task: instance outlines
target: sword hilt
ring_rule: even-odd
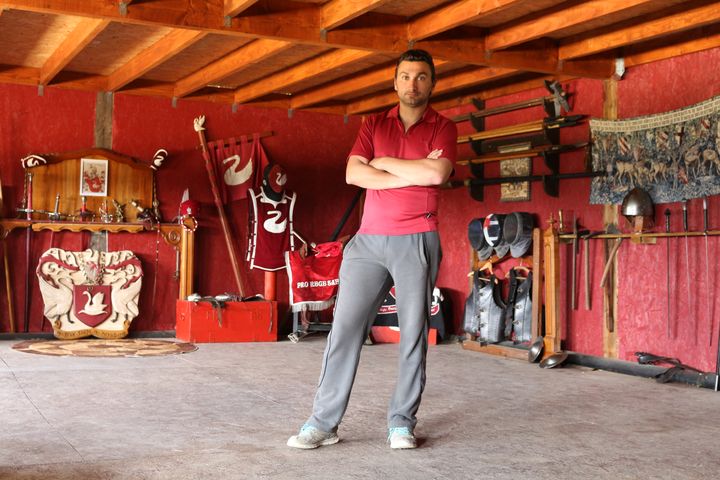
[[[669,233],[670,231],[670,218],[671,212],[669,208],[664,211],[665,219],[665,229],[666,233]]]
[[[688,220],[687,205],[687,201],[686,201],[682,204],[683,218],[683,228],[685,232],[688,232]]]
[[[704,232],[708,232],[708,214],[707,197],[703,197],[703,224]]]

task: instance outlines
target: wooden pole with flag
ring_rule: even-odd
[[[241,276],[240,267],[232,238],[232,236],[218,187],[214,169],[211,160],[204,132],[204,126],[205,117],[201,116],[194,119],[194,129],[198,133],[201,144],[203,157],[208,175],[215,204],[217,208],[227,248],[231,263],[238,292],[241,297],[245,297]]]

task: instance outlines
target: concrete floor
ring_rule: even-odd
[[[421,443],[416,451],[391,451],[385,442],[385,410],[393,385],[397,349],[395,345],[366,345],[348,412],[339,432],[341,443],[311,451],[298,451],[285,446],[286,438],[297,430],[309,413],[326,337],[316,334],[297,343],[200,344],[196,352],[174,356],[135,358],[78,358],[41,356],[11,350],[14,341],[0,341],[0,479],[293,479],[700,479],[717,477],[720,466],[720,393],[682,384],[658,384],[653,380],[577,367],[543,370],[532,364],[464,350],[456,343],[429,347],[427,386],[416,431]]]

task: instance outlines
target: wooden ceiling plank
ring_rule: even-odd
[[[116,91],[154,68],[206,36],[206,32],[190,30],[175,29],[151,46],[139,54],[109,76],[107,88],[110,91]]]
[[[348,48],[373,50],[379,53],[399,53],[405,51],[409,46],[406,30],[406,25],[403,23],[398,25],[389,25],[377,27],[361,28],[346,28],[328,31],[326,37],[326,46],[337,48]]]
[[[528,3],[529,0],[465,0],[452,2],[426,15],[421,16],[409,22],[408,27],[408,40],[414,41],[430,37],[437,34],[467,23],[478,18],[495,14],[501,11],[507,10],[522,4]]]
[[[236,16],[256,3],[259,0],[224,0],[224,17],[234,17]]]
[[[666,45],[662,45],[648,48],[647,46],[630,47],[623,50],[626,68],[666,59],[674,57],[716,48],[720,48],[720,28],[702,28],[693,38],[684,40]]]
[[[145,1],[133,3],[133,7],[129,9],[126,14],[122,14],[117,7],[118,4],[110,1],[66,0],[0,0],[0,8],[5,8],[42,13],[110,19],[122,23],[142,24],[175,28],[189,28],[213,31],[217,33],[225,32],[231,34],[236,33],[231,29],[224,28],[223,3],[216,1],[186,2],[186,10],[178,10],[177,3],[173,6],[166,3]]]
[[[488,100],[488,99],[500,97],[520,92],[539,88],[543,88],[543,80],[556,80],[561,82],[565,82],[573,79],[573,77],[565,76],[547,76],[519,82],[518,82],[489,89],[484,87],[475,94],[469,94],[432,103],[433,108],[437,110],[443,110],[453,108],[471,103],[472,99]]]
[[[501,68],[479,68],[472,71],[458,73],[445,76],[439,80],[433,92],[434,95],[441,95],[452,91],[458,88],[464,88],[504,78],[513,74],[518,73],[514,70]],[[396,91],[391,92],[377,95],[371,98],[359,100],[347,103],[346,114],[361,114],[385,108],[397,103],[398,99]]]
[[[393,80],[395,71],[395,65],[378,69],[343,80],[339,81],[317,88],[300,93],[291,97],[291,103],[292,107],[297,109],[321,103],[365,89],[371,89],[381,87],[391,88],[393,84]],[[436,68],[448,63],[445,60],[434,60]]]
[[[298,94],[291,97],[291,104],[293,109],[298,109],[317,104],[363,89],[376,87],[384,84],[391,87],[394,74],[394,66],[392,66],[343,80]]]
[[[610,77],[614,71],[614,60],[610,58],[592,58],[573,61],[559,61],[558,47],[552,39],[543,38],[505,50],[487,53],[487,64],[493,66],[499,66],[532,72],[549,74],[582,76],[588,78],[605,79]]]
[[[111,23],[110,20],[86,18],[81,20],[76,27],[52,53],[40,69],[39,84],[46,85],[86,47],[91,42]]]
[[[38,85],[40,74],[40,68],[27,67],[0,65],[0,83],[31,85]]]
[[[572,5],[562,10],[558,11],[505,27],[491,31],[487,36],[486,43],[486,48],[491,51],[499,50],[543,37],[551,35],[559,31],[599,18],[610,15],[647,4],[657,3],[657,0],[594,0]]]
[[[720,2],[713,2],[709,4],[704,4],[681,12],[656,19],[646,21],[635,25],[597,34],[590,37],[562,44],[559,49],[559,58],[563,60],[581,57],[625,46],[630,44],[648,40],[702,26],[719,21],[720,17]]]
[[[204,68],[178,81],[175,87],[174,96],[182,97],[208,85],[219,81],[255,63],[284,51],[292,46],[292,42],[264,39],[258,39],[225,56],[221,59],[213,62]]]
[[[333,29],[383,5],[390,0],[331,0],[320,7],[320,29],[327,31]]]
[[[336,30],[328,32],[327,38],[323,38],[320,20],[320,9],[311,5],[298,11],[265,15],[241,16],[233,17],[231,27],[224,26],[222,5],[217,2],[188,2],[186,11],[181,11],[150,2],[139,2],[123,16],[112,3],[106,1],[94,2],[79,0],[0,0],[0,8],[4,7],[33,12],[111,19],[115,22],[201,30],[222,35],[261,38],[292,41],[300,43],[337,48],[354,48],[376,50],[387,52],[403,51],[408,45],[405,22],[394,28],[381,28],[369,36],[358,31],[340,33]]]
[[[318,77],[328,71],[342,68],[374,55],[371,51],[345,49],[332,51],[275,74],[236,89],[234,98],[237,103],[242,103],[290,86],[300,81]]]

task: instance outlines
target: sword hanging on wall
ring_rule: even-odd
[[[710,262],[709,258],[708,231],[708,212],[707,197],[703,197],[703,222],[705,249],[705,277],[706,285],[705,285],[707,297],[706,303],[707,305],[707,317],[710,324],[710,328],[709,345],[712,345],[714,321],[713,320],[713,303],[712,301],[713,297],[710,284],[709,262]]]
[[[33,270],[30,264],[31,248],[32,226],[29,222],[26,231],[26,246],[25,250],[26,264],[25,291],[24,306],[24,331],[25,333],[29,332],[30,306],[30,277]],[[32,178],[33,174],[30,172],[26,172],[26,179],[26,219],[30,222],[32,219]]]
[[[667,315],[666,320],[666,335],[668,339],[671,337],[670,295],[670,237],[666,237],[666,242],[666,303],[666,311]],[[666,209],[664,213],[665,217],[665,229],[666,233],[670,233],[670,217],[671,213],[670,209]]]
[[[689,231],[688,224],[688,217],[687,206],[688,202],[687,200],[682,203],[683,221],[683,229],[686,234],[684,237],[686,263],[685,267],[687,288],[688,309],[690,313],[689,317],[693,318],[693,332],[695,345],[697,345],[697,318],[694,314],[692,306],[692,299],[690,287],[690,276],[689,253],[688,237],[687,232]]]

